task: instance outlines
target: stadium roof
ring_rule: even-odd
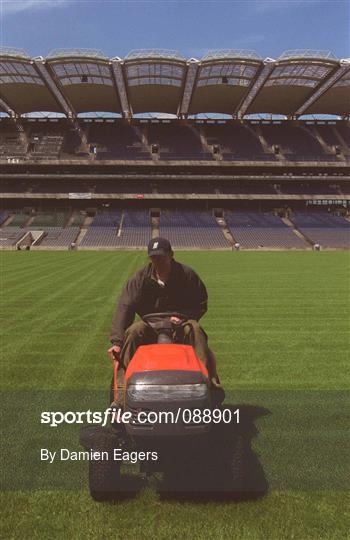
[[[345,116],[350,113],[350,59],[337,59],[330,51],[294,50],[285,52],[277,59],[263,58],[253,51],[245,50],[216,50],[208,52],[200,61],[193,58],[186,60],[178,51],[160,50],[133,50],[123,59],[116,57],[110,59],[100,50],[69,49],[52,51],[46,58],[41,57],[31,58],[24,50],[0,47],[0,110],[13,116],[42,111],[62,113],[71,118],[86,112],[101,112],[118,113],[128,118],[138,113],[168,113],[183,117],[203,113],[229,114],[240,118],[250,114],[267,113],[298,117],[307,114],[327,114]]]

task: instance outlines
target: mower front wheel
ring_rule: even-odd
[[[121,496],[121,483],[120,464],[114,460],[114,450],[118,445],[118,437],[110,431],[104,428],[96,426],[90,426],[81,430],[80,435],[80,443],[90,452],[89,471],[89,486],[91,497],[96,501],[102,501],[113,500]]]

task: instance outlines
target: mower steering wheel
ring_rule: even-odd
[[[169,321],[171,317],[176,317],[182,320],[183,321],[188,319],[188,316],[178,312],[161,312],[157,313],[153,313],[147,314],[141,317],[144,322],[148,324],[151,324],[158,321],[160,319],[169,319]]]

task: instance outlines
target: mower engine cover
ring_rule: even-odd
[[[155,436],[191,435],[208,432],[210,425],[206,423],[192,422],[192,410],[197,409],[203,410],[211,408],[211,396],[207,369],[197,356],[192,346],[179,344],[154,344],[140,346],[136,352],[126,371],[125,378],[125,411],[132,412],[132,420],[125,426],[128,433],[134,437]],[[183,413],[185,409],[190,411],[185,413],[185,423]]]

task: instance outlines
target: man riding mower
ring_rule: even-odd
[[[165,484],[169,490],[201,491],[215,484],[216,490],[223,489],[232,476],[233,468],[229,440],[231,432],[227,423],[212,422],[214,412],[221,416],[224,393],[216,373],[215,359],[207,344],[207,337],[197,321],[207,310],[207,294],[204,284],[192,269],[174,261],[170,244],[167,240],[159,238],[151,241],[148,248],[151,263],[132,277],[124,287],[113,321],[111,338],[112,346],[108,351],[114,362],[114,372],[111,389],[112,406],[122,411],[126,422],[112,421],[110,430],[87,429],[81,439],[81,443],[90,450],[107,453],[108,459],[89,461],[89,479],[91,496],[96,500],[104,500],[118,497],[126,489],[120,474],[120,461],[115,460],[115,450],[133,450],[143,455],[158,456],[154,459],[141,460],[141,470],[148,473],[160,471],[164,473]],[[134,324],[135,312],[142,318]],[[217,464],[213,468],[213,456]]]
[[[174,260],[171,246],[168,240],[161,238],[154,238],[148,245],[149,264],[137,272],[125,285],[119,300],[112,324],[112,329],[110,337],[113,346],[108,351],[112,358],[117,358],[120,363],[120,368],[126,369],[138,346],[142,344],[155,342],[155,335],[150,326],[143,319],[134,323],[135,313],[142,317],[150,313],[171,312],[177,312],[182,314],[182,319],[174,315],[170,318],[176,334],[176,341],[191,344],[194,348],[197,355],[205,365],[208,370],[210,380],[214,387],[221,387],[216,371],[216,361],[213,353],[208,347],[206,334],[199,324],[200,318],[206,313],[208,297],[205,285],[193,269]]]

